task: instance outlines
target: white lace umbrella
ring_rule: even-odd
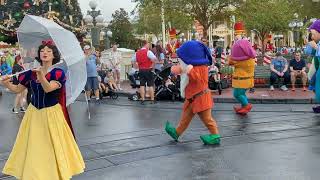
[[[82,49],[79,42],[76,37],[73,33],[63,28],[57,24],[55,22],[38,16],[26,15],[20,25],[17,32],[18,39],[21,49],[24,60],[28,62],[35,62],[35,57],[37,56],[37,52],[39,45],[41,45],[43,40],[51,39],[57,47],[61,55],[63,62],[58,65],[58,67],[63,69],[67,76],[66,88],[67,104],[68,105],[74,102],[75,100],[80,94],[84,88],[87,78],[85,57]]]

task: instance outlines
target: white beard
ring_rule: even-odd
[[[180,79],[180,93],[183,98],[185,98],[185,89],[189,82],[189,78],[187,73],[186,72],[187,64],[186,64],[181,60],[179,58],[179,63],[181,66],[183,70],[183,72],[180,77],[181,81]]]

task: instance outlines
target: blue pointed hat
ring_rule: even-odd
[[[178,57],[185,63],[189,65],[209,65],[212,61],[212,57],[210,52],[208,48],[202,43],[198,41],[193,40],[185,43],[177,50]]]

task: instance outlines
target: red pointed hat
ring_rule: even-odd
[[[234,28],[235,32],[233,33],[236,35],[240,35],[245,34],[245,32],[244,23],[241,21],[239,21],[235,23]]]
[[[176,29],[174,28],[173,28],[169,30],[170,39],[175,39],[177,35]]]

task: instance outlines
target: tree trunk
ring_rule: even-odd
[[[204,26],[203,33],[203,37],[208,39],[208,28],[205,28]]]
[[[257,59],[257,61],[258,59],[257,64],[262,66],[264,61],[265,52],[266,48],[266,44],[265,39],[266,41],[266,36],[265,34],[267,33],[262,33],[259,38],[260,38],[260,39],[262,43],[262,47],[261,51],[262,55]]]
[[[260,58],[259,58],[257,63],[259,64],[257,65],[263,66],[264,59],[265,55],[265,46],[263,42],[262,47],[262,53]]]

